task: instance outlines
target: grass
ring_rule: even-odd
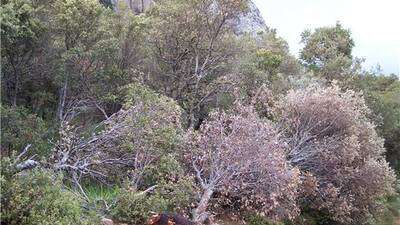
[[[120,192],[120,188],[116,186],[110,187],[105,186],[103,185],[93,184],[89,184],[84,187],[85,192],[89,199],[88,202],[88,207],[94,210],[103,215],[107,215],[112,207],[115,203],[115,201]]]

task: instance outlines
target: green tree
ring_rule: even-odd
[[[168,96],[178,101],[187,114],[187,126],[194,126],[198,124],[200,113],[206,109],[207,105],[226,82],[231,66],[237,54],[235,46],[235,38],[233,28],[229,22],[245,13],[247,9],[247,0],[220,0],[216,1],[210,0],[191,0],[187,1],[169,0],[158,4],[149,11],[151,19],[152,29],[149,38],[150,61],[149,65],[150,75],[148,85]]]
[[[353,74],[355,70],[359,69],[359,59],[354,59],[352,55],[352,51],[355,44],[351,36],[350,30],[343,28],[341,24],[337,23],[334,27],[321,27],[312,32],[309,30],[304,31],[301,35],[301,41],[304,45],[304,47],[300,53],[300,58],[308,68],[316,74],[328,80],[332,80],[334,79],[341,80]]]
[[[92,56],[95,55],[94,51],[99,50],[106,51],[113,47],[112,43],[107,43],[108,30],[105,30],[104,23],[108,22],[105,17],[106,9],[96,0],[55,0],[49,8],[49,26],[51,30],[51,36],[54,40],[52,46],[58,53],[59,57],[58,59],[59,67],[59,91],[57,117],[59,121],[63,118],[65,107],[68,102],[68,97],[73,97],[74,94],[82,92],[81,88],[87,84],[87,80],[91,70],[102,65],[94,64]]]
[[[377,129],[380,135],[385,139],[386,157],[391,164],[392,167],[396,169],[397,173],[400,174],[400,79],[395,75],[387,76],[374,73],[367,73],[358,77],[353,84],[354,88],[358,89],[363,91],[366,101],[373,113],[373,119],[377,125]]]
[[[37,48],[41,40],[41,36],[44,31],[43,25],[35,16],[38,10],[29,0],[11,0],[2,2],[0,10],[1,32],[0,30],[2,45],[1,49],[2,65],[1,73],[3,78],[2,85],[4,95],[3,99],[9,101],[13,106],[17,105],[18,98],[22,84],[30,73],[30,70],[33,63],[32,59]]]

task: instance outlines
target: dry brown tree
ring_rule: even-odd
[[[395,180],[395,176],[384,157],[383,140],[376,133],[374,124],[368,119],[369,111],[361,94],[350,91],[341,91],[338,86],[326,87],[315,86],[300,90],[290,91],[277,106],[277,110],[283,132],[285,132],[289,144],[288,157],[291,164],[298,167],[304,175],[304,192],[308,194],[304,199],[311,207],[329,213],[336,221],[361,224],[364,219],[373,212],[376,206],[376,200],[390,193],[393,189],[393,184]]]
[[[202,222],[208,217],[207,208],[214,193],[219,192],[234,196],[239,203],[242,209],[254,211],[274,219],[295,216],[298,212],[296,204],[297,188],[299,182],[297,169],[293,168],[286,162],[285,151],[285,146],[271,122],[260,119],[252,108],[248,107],[238,106],[234,115],[222,112],[214,112],[207,121],[202,124],[199,130],[190,132],[187,137],[186,161],[191,164],[192,170],[197,179],[202,191],[200,201],[192,214],[195,222]]]

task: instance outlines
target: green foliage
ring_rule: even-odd
[[[2,3],[0,10],[1,31],[2,49],[2,56],[5,55],[21,57],[21,55],[17,55],[31,51],[34,46],[39,41],[40,33],[44,30],[38,19],[34,17],[34,15],[37,9],[34,8],[30,0],[9,0]],[[16,57],[15,60],[19,60]]]
[[[170,0],[158,1],[145,13],[136,16],[122,3],[113,9],[112,0],[5,0],[0,7],[2,76],[1,135],[1,217],[5,224],[79,224],[98,223],[83,208],[94,209],[96,214],[111,215],[122,222],[142,224],[152,212],[175,212],[186,214],[197,205],[197,180],[189,175],[192,162],[181,162],[184,150],[192,154],[196,146],[183,150],[184,125],[197,129],[205,124],[209,113],[215,108],[232,109],[233,102],[240,101],[243,105],[252,104],[262,117],[273,118],[277,97],[291,89],[300,89],[296,96],[310,84],[321,84],[337,79],[342,87],[363,91],[366,102],[372,112],[356,124],[372,119],[376,126],[369,122],[367,127],[336,128],[334,137],[325,138],[318,134],[300,146],[307,156],[312,155],[307,152],[318,146],[330,157],[348,161],[377,149],[384,153],[380,139],[375,146],[364,147],[356,142],[367,142],[375,137],[375,128],[385,140],[386,157],[400,176],[400,82],[397,76],[378,76],[374,73],[359,75],[360,62],[351,55],[354,45],[350,30],[339,25],[320,28],[302,33],[303,47],[300,58],[305,68],[290,54],[288,44],[273,30],[268,28],[254,36],[249,34],[235,35],[235,24],[249,9],[247,0]],[[324,200],[330,204],[305,205],[300,216],[294,223],[311,225],[334,224],[328,211],[345,208],[328,198],[333,196],[355,204],[351,210],[375,197],[374,193],[384,188],[384,172],[378,168],[387,166],[383,158],[362,168],[352,163],[317,162],[320,158],[301,157],[297,162],[309,160],[311,168],[321,164],[321,170],[335,164],[334,169],[314,173],[329,176],[314,184],[319,188],[335,179],[334,185],[341,188],[322,190]],[[283,191],[293,186],[283,184],[270,186],[289,178],[284,176],[261,182],[262,175],[254,173],[263,191],[255,191],[254,186],[245,186],[247,193],[241,191],[237,185],[225,185],[217,194],[232,188],[232,210],[238,210],[237,206],[266,208],[285,217],[284,211],[297,215],[297,192]],[[339,109],[328,111],[330,107],[343,106],[342,101],[347,96],[339,96],[337,105],[320,99],[329,99],[332,95],[318,97],[315,105],[308,96],[296,100],[296,107],[307,112],[302,117],[287,121],[287,126],[293,126],[307,116],[316,116],[316,120],[303,122],[299,127],[313,122],[320,127],[327,120],[333,122],[326,129],[349,118],[357,111],[349,108],[344,115]],[[383,205],[385,209],[370,219],[371,224],[392,224],[399,215],[399,197],[380,197],[363,211],[375,207],[375,202]],[[62,164],[65,178],[42,169],[20,172],[16,165],[24,160],[15,157],[29,144],[33,144],[23,159],[35,156],[42,166],[49,168]],[[229,146],[234,153],[260,142],[247,133],[261,132],[257,126],[254,130],[248,121],[241,122],[246,139],[232,138],[235,144]],[[84,203],[62,185],[70,175],[81,175],[82,186],[88,197]],[[54,115],[61,119],[76,112],[76,117],[60,129],[59,136],[53,133]],[[274,224],[258,214],[247,217],[247,223],[264,225]],[[262,204],[237,201],[255,194],[254,200],[264,197],[272,201]],[[325,146],[339,139],[338,132],[344,137],[353,137],[329,148]],[[356,177],[342,181],[351,171],[356,169]],[[292,134],[307,136],[314,128]],[[274,160],[262,170],[269,171],[278,161]],[[215,147],[200,155],[199,164]],[[290,148],[292,140],[282,141],[278,142]],[[292,156],[282,155],[282,166]],[[271,126],[283,119],[277,114]],[[218,141],[222,134],[217,132],[213,136]],[[352,156],[349,147],[359,150]],[[210,137],[211,132],[205,132],[203,137]],[[97,181],[111,183],[107,187]],[[226,124],[231,125],[233,120],[229,119]],[[120,187],[125,180],[127,187]],[[208,172],[200,171],[200,177]],[[303,201],[313,202],[311,197]],[[209,159],[215,163],[216,156]],[[354,223],[361,222],[356,217]]]
[[[273,53],[272,51],[263,49],[259,49],[256,54],[258,59],[258,68],[262,70],[267,71],[271,74],[275,73],[275,72],[283,61],[283,57],[281,55]]]
[[[33,225],[38,224],[49,225],[58,224],[56,225],[85,224],[95,224],[96,220],[90,220],[84,215],[79,198],[71,192],[63,188],[61,177],[44,170],[35,170],[27,173],[15,174],[9,177],[1,175],[1,187],[2,191],[1,200],[1,213],[2,223],[13,225]],[[2,175],[4,167],[8,167],[7,162],[2,160]]]
[[[47,138],[49,130],[45,123],[42,119],[31,113],[26,109],[22,107],[16,107],[18,108],[4,106],[0,106],[1,114],[1,144],[2,154],[10,156],[14,152],[18,153],[22,151],[28,144],[32,144],[31,148],[30,153],[38,154],[41,156],[45,156],[49,153],[50,145],[48,142]]]
[[[158,94],[154,91],[138,83],[133,83],[125,87],[125,101],[124,108],[135,107],[141,106],[142,113],[134,126],[140,127],[148,129],[142,137],[148,141],[152,145],[157,148],[169,152],[175,148],[179,144],[181,131],[181,119],[182,111],[178,104],[172,99],[162,95]]]
[[[129,223],[138,224],[143,224],[149,217],[152,213],[169,212],[179,212],[185,214],[189,213],[189,209],[194,200],[194,195],[195,191],[193,178],[185,175],[182,166],[171,155],[161,156],[161,159],[155,164],[149,166],[146,169],[144,177],[144,186],[155,188],[152,192],[146,193],[127,187],[121,190],[116,199],[116,203],[111,210],[111,213],[116,220]]]
[[[163,111],[170,110],[173,112],[178,114],[182,113],[180,108],[173,99],[157,93],[157,92],[137,82],[125,86],[125,96],[124,94],[125,100],[125,107],[133,106],[138,104],[142,104],[147,108],[152,106],[159,105]]]
[[[354,81],[353,86],[355,88],[363,91],[367,104],[372,111],[373,118],[372,118],[377,125],[377,130],[381,136],[385,139],[385,147],[387,151],[386,156],[392,167],[396,170],[397,174],[400,174],[400,96],[400,81],[397,76],[393,75],[391,76],[377,75],[373,73],[360,76]]]
[[[247,216],[246,221],[247,224],[252,225],[283,225],[283,223],[278,222],[274,222],[260,215],[254,214],[250,214],[252,215]]]
[[[300,58],[308,68],[313,71],[318,75],[330,80],[335,79],[342,79],[352,72],[350,71],[356,67],[352,68],[353,63],[352,50],[354,46],[354,42],[351,36],[350,30],[344,29],[340,23],[338,23],[334,26],[317,28],[314,32],[307,30],[302,33],[302,42],[305,46],[300,53]]]
[[[0,13],[1,29],[1,52],[2,66],[1,70],[2,80],[2,88],[7,91],[2,93],[2,101],[11,103],[12,105],[16,106],[22,83],[29,80],[27,76],[30,68],[31,59],[40,42],[44,31],[44,27],[35,15],[36,15],[38,9],[33,6],[32,1],[26,0],[9,0],[1,3]]]
[[[136,225],[143,224],[149,217],[152,213],[150,212],[163,212],[168,210],[168,204],[165,199],[159,196],[155,195],[149,197],[128,189],[122,191],[118,197],[116,202],[116,206],[112,209],[111,213],[116,221],[131,223]]]
[[[312,66],[319,67],[330,60],[334,59],[339,56],[352,57],[352,49],[354,46],[354,41],[352,40],[350,30],[343,28],[340,23],[337,23],[336,26],[330,27],[324,27],[316,29],[312,34],[311,31],[306,31],[302,33],[302,41],[305,45],[304,49],[301,52],[301,57],[304,61]]]
[[[110,187],[103,184],[95,183],[89,182],[91,183],[85,184],[83,188],[88,198],[86,204],[90,211],[96,213],[100,215],[108,215],[110,214],[110,210],[115,203],[116,199],[119,195],[121,191],[120,187],[116,185]]]
[[[195,200],[194,193],[196,192],[194,184],[194,178],[190,176],[185,174],[185,170],[180,163],[176,160],[177,156],[171,155],[166,155],[161,157],[157,163],[147,167],[145,172],[144,179],[145,186],[159,185],[156,192],[161,195],[168,200],[168,208],[172,211],[179,211],[184,213],[188,213],[190,206]]]

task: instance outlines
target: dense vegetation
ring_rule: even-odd
[[[237,32],[236,23],[250,11],[247,0],[160,0],[143,13],[135,14],[124,3],[114,7],[109,1],[87,0],[6,0],[1,3],[1,215],[1,224],[99,224],[102,218],[109,218],[119,223],[143,224],[155,213],[178,213],[201,225],[229,219],[254,225],[268,224],[323,225],[395,224],[400,216],[399,186],[395,176],[400,174],[400,81],[398,76],[362,70],[362,60],[351,55],[355,45],[350,32],[339,24],[306,31],[300,36],[304,46],[298,59],[290,54],[287,43],[268,27],[256,32]]]

